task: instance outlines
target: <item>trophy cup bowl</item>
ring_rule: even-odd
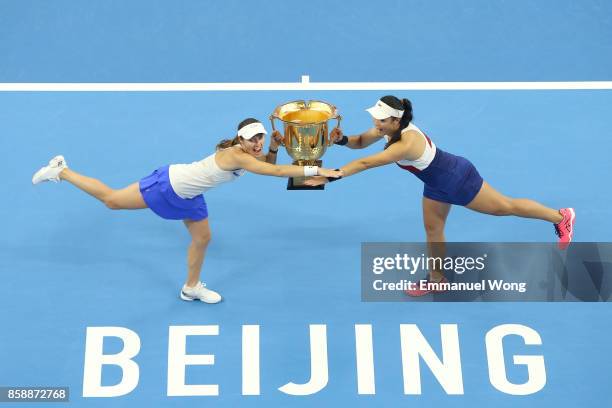
[[[270,117],[273,131],[275,129],[275,119],[281,120],[284,127],[282,144],[293,161],[292,165],[305,166],[322,166],[321,158],[324,154],[328,146],[332,144],[329,134],[328,121],[335,118],[339,128],[341,118],[335,106],[325,102],[310,100],[312,101],[297,100],[277,106]],[[324,185],[313,187],[304,185],[306,177],[289,178],[287,190],[324,190]]]

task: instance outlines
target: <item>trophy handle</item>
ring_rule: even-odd
[[[272,131],[274,132],[276,131],[274,119],[275,119],[275,116],[273,115],[272,114],[269,118],[271,122]],[[284,137],[280,143],[283,146],[285,146],[285,142]]]

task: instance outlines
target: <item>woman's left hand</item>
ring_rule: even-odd
[[[270,147],[276,150],[283,140],[283,136],[278,130],[274,130],[271,136],[271,138]]]

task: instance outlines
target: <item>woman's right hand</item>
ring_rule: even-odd
[[[330,138],[333,143],[335,143],[341,140],[344,135],[341,129],[337,127],[335,127],[330,133]]]
[[[326,177],[339,178],[343,177],[344,173],[342,170],[334,170],[322,168],[319,168],[318,175],[321,176]]]

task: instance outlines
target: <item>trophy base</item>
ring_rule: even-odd
[[[302,183],[304,182],[306,178],[304,177],[300,177],[296,178],[289,178],[288,181],[287,186],[287,190],[324,190],[324,185],[315,186],[311,186],[305,185]]]
[[[324,184],[319,186],[310,186],[303,184],[310,177],[292,177],[288,179],[287,190],[324,190]],[[322,160],[316,160],[311,162],[307,161],[298,160],[293,162],[293,165],[297,165],[302,166],[311,165],[321,167],[322,165]]]

